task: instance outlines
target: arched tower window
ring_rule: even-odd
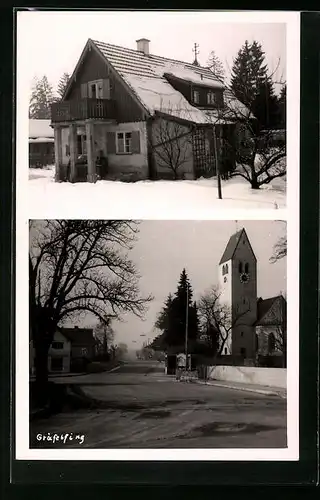
[[[225,267],[223,264],[222,269],[222,275],[226,274],[225,273]]]
[[[226,264],[225,269],[225,274],[228,274],[228,264]]]
[[[249,273],[249,264],[247,263],[245,263],[245,273]]]
[[[268,337],[268,350],[269,354],[272,354],[274,352],[275,348],[275,337],[273,333],[271,332]]]
[[[238,265],[239,273],[241,273],[243,272],[243,265],[241,261],[239,261],[239,267]]]

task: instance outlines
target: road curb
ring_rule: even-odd
[[[280,391],[272,391],[264,389],[260,389],[245,387],[237,386],[229,384],[223,384],[211,382],[207,382],[196,380],[194,380],[194,382],[203,385],[209,385],[217,387],[225,388],[247,392],[251,392],[270,396],[277,396],[286,399],[286,394],[284,394]]]
[[[107,370],[106,373],[109,373],[115,371],[119,369],[121,365],[119,365],[115,367],[110,370]]]

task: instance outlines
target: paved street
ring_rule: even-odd
[[[74,441],[52,445],[48,443],[45,447],[50,447],[129,448],[278,448],[286,447],[286,400],[276,396],[265,395],[219,387],[192,383],[178,382],[172,377],[164,375],[164,365],[157,362],[136,361],[125,364],[113,372],[70,377],[59,377],[55,381],[60,384],[74,384],[90,397],[102,401],[98,409],[64,412],[45,419],[31,421],[31,446],[44,446],[35,440],[38,433],[71,433],[84,435],[84,442],[80,444]]]

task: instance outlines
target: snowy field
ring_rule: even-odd
[[[97,214],[97,206],[102,215],[106,212],[108,217],[121,218],[135,217],[148,218],[161,218],[164,211],[168,213],[174,212],[178,217],[187,218],[207,213],[208,217],[219,210],[232,209],[248,210],[262,209],[266,210],[275,209],[284,209],[286,205],[286,182],[282,179],[277,179],[271,184],[262,187],[258,190],[252,190],[249,184],[239,176],[226,181],[222,181],[222,200],[218,199],[216,178],[178,181],[142,181],[131,183],[116,181],[98,181],[95,185],[85,182],[72,184],[65,182],[54,183],[54,167],[48,167],[43,169],[29,169],[28,195],[29,201],[29,212],[32,217],[39,217],[39,206],[44,217],[48,217],[53,211],[56,217],[67,217],[61,213],[67,206],[69,210],[69,216],[87,216]]]

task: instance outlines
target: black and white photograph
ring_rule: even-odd
[[[15,430],[15,460],[120,461],[297,461],[299,457],[299,98],[300,17],[298,12],[55,10],[20,9],[16,16],[16,241]]]
[[[287,427],[287,233],[285,220],[225,221],[41,220],[30,220],[29,278],[30,335],[29,340],[30,428],[30,448],[61,449],[62,453],[71,448],[94,449],[203,448],[279,449],[288,447]],[[292,335],[291,345],[298,340]]]
[[[286,207],[287,189],[287,85],[291,86],[291,96],[296,98],[294,85],[298,85],[293,74],[292,84],[288,78],[288,37],[291,50],[295,51],[296,40],[288,30],[291,13],[275,13],[258,17],[252,13],[228,13],[205,12],[109,12],[18,12],[18,87],[24,100],[18,103],[24,122],[19,136],[28,143],[29,157],[24,149],[17,166],[28,165],[29,179],[27,183],[31,209],[35,212],[38,206],[56,205],[58,199],[70,200],[77,206],[84,197],[94,197],[97,203],[108,203],[113,209],[122,208],[124,199],[134,205],[143,203],[147,208],[157,207],[164,197],[174,210],[187,200],[189,205],[209,210],[240,209],[280,209]],[[293,154],[290,163],[290,175],[294,175],[296,159]],[[292,114],[289,127],[294,130],[297,122]]]

